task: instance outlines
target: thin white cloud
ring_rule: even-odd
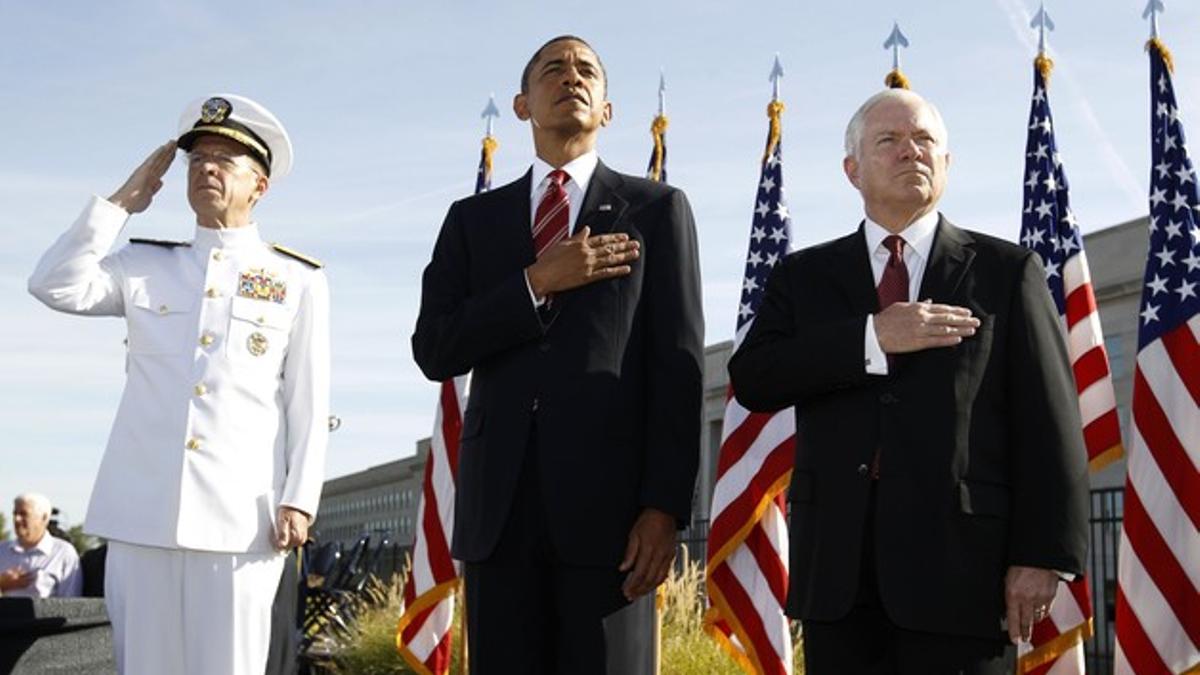
[[[1122,157],[1098,118],[1092,105],[1085,92],[1071,72],[1059,59],[1055,59],[1055,79],[1065,84],[1071,97],[1080,110],[1088,129],[1096,142],[1114,183],[1124,193],[1135,212],[1143,212],[1146,208],[1146,196],[1148,192]],[[1032,17],[1019,0],[996,0],[1000,8],[1004,12],[1017,39],[1031,54],[1037,51],[1038,43],[1030,24]],[[1058,52],[1050,45],[1049,50],[1053,57]]]

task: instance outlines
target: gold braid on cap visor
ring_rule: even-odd
[[[226,137],[238,142],[257,152],[265,161],[266,167],[269,174],[271,161],[271,153],[264,145],[248,133],[232,128],[224,126],[204,125],[198,125],[187,131],[184,135],[203,133],[209,133]]]

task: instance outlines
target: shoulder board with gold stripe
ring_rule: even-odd
[[[186,247],[191,246],[191,242],[187,241],[179,241],[163,240],[144,238],[132,238],[129,240],[131,244],[140,244],[151,245],[169,248],[182,247]]]
[[[271,246],[276,252],[304,263],[314,268],[319,269],[323,267],[323,263],[316,259],[296,251],[278,243],[272,243]]]

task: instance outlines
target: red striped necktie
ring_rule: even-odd
[[[569,204],[568,194],[564,187],[565,183],[570,180],[570,176],[563,170],[557,169],[548,174],[548,184],[536,211],[532,232],[535,253],[539,258],[547,249],[568,236]]]

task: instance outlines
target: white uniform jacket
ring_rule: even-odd
[[[128,218],[128,213],[100,198],[93,198],[74,225],[46,252],[29,281],[29,291],[48,307],[73,314],[125,316],[128,332],[125,388],[90,501],[84,529],[91,534],[138,545],[226,552],[270,552],[276,508],[285,504],[315,516],[323,479],[329,415],[329,303],[326,277],[318,267],[277,251],[260,239],[256,225],[222,231],[197,227],[195,241],[183,244],[133,243],[108,253]]]

